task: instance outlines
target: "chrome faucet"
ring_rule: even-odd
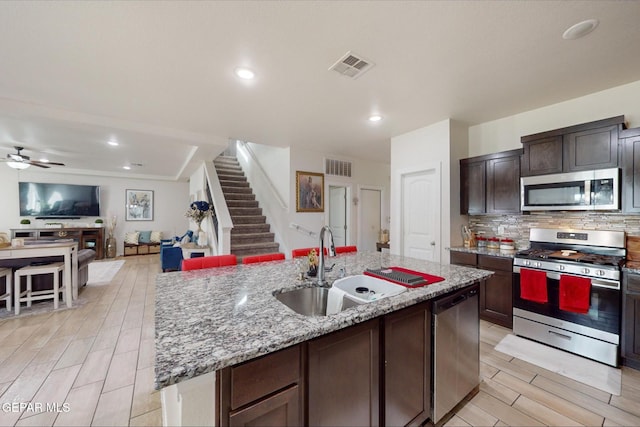
[[[324,248],[325,232],[329,233],[330,240],[330,244],[328,250],[328,256],[335,256],[335,249],[334,240],[331,228],[328,226],[323,226],[320,231],[319,257],[318,268],[318,285],[323,286],[327,283],[325,279],[325,275],[324,258],[325,256],[324,252]]]

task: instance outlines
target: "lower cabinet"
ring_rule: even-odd
[[[512,311],[513,313],[513,302],[512,298],[513,280],[512,266],[513,262],[512,258],[499,257],[495,256],[452,251],[450,254],[450,262],[453,264],[475,267],[493,271],[494,275],[480,282],[480,318],[488,321],[511,329],[513,325]]]
[[[430,417],[431,409],[431,323],[431,302],[419,304],[385,316],[383,321],[384,325],[384,398],[383,413],[384,425],[389,426],[422,425]]]
[[[640,275],[624,273],[623,284],[623,288],[624,292],[623,297],[622,336],[622,360],[623,364],[640,370]]]
[[[379,395],[380,379],[379,348],[380,344],[379,333],[379,318],[326,335],[308,342],[308,426],[379,426]]]

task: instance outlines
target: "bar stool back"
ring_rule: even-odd
[[[27,307],[31,307],[33,301],[48,299],[53,299],[54,303],[54,309],[58,309],[59,305],[59,293],[63,290],[63,301],[70,300],[71,296],[66,286],[60,286],[60,274],[64,269],[64,262],[60,262],[42,265],[31,265],[20,268],[15,273],[15,287],[14,291],[15,299],[15,313],[17,316],[20,312],[20,306],[22,302],[27,302]],[[49,289],[40,291],[32,291],[32,277],[40,274],[53,274],[53,289]],[[21,278],[26,276],[26,290],[21,292]]]

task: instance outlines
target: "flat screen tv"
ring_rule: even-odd
[[[20,216],[34,216],[39,218],[60,219],[87,216],[100,216],[100,186],[46,183],[19,182],[19,194]]]

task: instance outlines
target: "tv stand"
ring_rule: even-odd
[[[78,219],[82,218],[79,216],[36,216],[35,219],[40,220],[63,220]]]
[[[104,227],[89,227],[85,228],[67,227],[61,228],[31,228],[11,229],[12,238],[21,238],[46,241],[53,241],[61,239],[72,239],[78,243],[78,249],[93,249],[96,253],[96,259],[103,259],[105,255],[105,248]]]

